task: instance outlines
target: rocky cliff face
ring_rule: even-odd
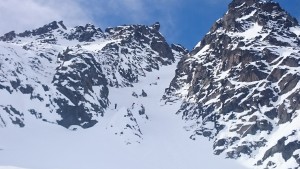
[[[259,0],[234,0],[229,6],[228,12],[213,25],[211,29],[192,51],[180,61],[175,77],[166,91],[164,98],[167,102],[173,102],[179,99],[185,100],[177,114],[181,114],[183,119],[190,123],[189,130],[193,131],[192,139],[196,139],[199,134],[214,141],[213,147],[215,154],[226,154],[227,158],[246,159],[250,168],[254,166],[261,168],[298,168],[300,164],[299,160],[300,146],[298,137],[299,128],[300,76],[300,28],[296,19],[292,17],[275,2]]]
[[[86,128],[91,127],[101,120],[110,104],[109,97],[109,88],[129,87],[138,82],[140,77],[144,77],[149,72],[160,69],[161,66],[173,64],[175,61],[175,57],[178,58],[187,53],[186,49],[178,45],[169,45],[159,31],[160,25],[156,23],[150,26],[138,25],[119,26],[114,28],[108,28],[103,32],[101,29],[89,24],[72,28],[68,28],[61,22],[55,21],[40,28],[22,33],[9,32],[0,38],[0,95],[3,99],[0,104],[0,126],[4,127],[12,125],[16,125],[22,127],[36,119],[73,129],[79,127]],[[134,117],[127,117],[133,120]]]

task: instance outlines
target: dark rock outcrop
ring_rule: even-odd
[[[105,77],[102,72],[100,64],[95,60],[94,56],[90,54],[86,54],[74,55],[67,53],[63,54],[65,55],[60,55],[59,61],[62,62],[60,67],[58,67],[52,83],[56,86],[58,91],[64,95],[67,99],[62,98],[58,98],[54,100],[59,106],[57,113],[62,116],[62,120],[57,123],[67,128],[73,125],[81,126],[85,128],[91,127],[98,122],[92,117],[103,116],[104,114],[104,110],[108,105],[108,96],[109,92],[107,86],[107,81]],[[91,96],[96,99],[92,101],[86,98],[85,95]],[[67,61],[70,64],[66,64]]]

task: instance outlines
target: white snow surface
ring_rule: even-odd
[[[104,40],[103,42],[93,43],[87,43],[82,45],[82,48],[89,51],[95,52],[100,50],[104,47],[109,43],[121,41],[119,40],[106,40],[106,41]]]
[[[253,10],[251,13],[242,17],[237,19],[237,21],[240,21],[245,20],[249,18],[255,14],[256,10]],[[245,3],[241,5],[242,7]]]
[[[244,37],[246,39],[252,39],[259,35],[259,33],[262,29],[263,27],[258,24],[259,23],[254,23],[250,28],[243,32],[234,34],[232,35],[235,36]]]
[[[298,27],[294,27],[290,29],[291,31],[292,32],[296,34],[298,36],[300,36],[300,26],[296,26]]]
[[[189,139],[190,133],[183,129],[184,121],[173,113],[178,110],[180,103],[169,105],[164,105],[160,100],[165,89],[173,77],[176,64],[172,65],[163,67],[158,71],[151,72],[133,87],[125,88],[110,88],[110,92],[109,97],[111,104],[102,120],[95,126],[89,129],[79,129],[75,131],[68,130],[57,125],[52,124],[39,121],[32,118],[32,122],[28,122],[25,128],[17,128],[13,126],[9,126],[6,128],[0,128],[0,169],[21,169],[21,167],[28,169],[127,169],[221,169],[244,169],[237,161],[225,159],[221,156],[215,156],[212,152],[212,143],[205,138],[200,138],[196,141]],[[149,120],[146,120],[141,117],[137,120],[142,133],[141,138],[133,134],[117,133],[118,129],[124,128],[122,118],[124,111],[132,106],[144,105]],[[149,95],[146,97],[140,97],[136,98],[132,96],[132,92],[141,93],[142,89]],[[113,108],[115,103],[117,103],[117,109]],[[1,101],[6,98],[0,98]],[[159,81],[156,77],[160,77]],[[21,100],[19,104],[23,104]]]

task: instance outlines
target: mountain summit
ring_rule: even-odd
[[[300,92],[300,68],[300,28],[296,19],[291,16],[276,3],[271,1],[255,0],[234,0],[229,6],[227,13],[213,25],[209,32],[188,55],[181,60],[176,71],[176,76],[172,81],[170,86],[166,91],[164,98],[167,102],[173,102],[183,97],[184,101],[178,113],[182,115],[183,119],[190,123],[189,130],[193,131],[191,138],[196,139],[199,134],[215,141],[213,147],[215,154],[225,154],[228,158],[241,159],[246,159],[249,167],[268,168],[293,168],[300,165],[300,143],[297,138],[299,134]]]
[[[67,128],[79,127],[86,128],[93,127],[104,115],[107,108],[112,104],[109,99],[109,88],[131,87],[149,72],[160,69],[163,66],[170,65],[174,63],[176,59],[187,53],[186,49],[178,45],[169,45],[159,31],[160,24],[156,23],[150,26],[140,25],[125,25],[112,28],[108,28],[103,31],[90,23],[83,26],[77,26],[73,28],[67,28],[62,21],[59,22],[55,21],[36,29],[20,33],[10,32],[0,38],[0,53],[3,57],[0,58],[0,96],[8,99],[0,101],[0,127],[6,127],[12,125],[17,125],[23,128],[32,117],[47,122],[61,125]]]

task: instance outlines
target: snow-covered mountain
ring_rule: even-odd
[[[79,126],[83,128],[89,128],[96,124],[104,115],[107,108],[112,104],[108,98],[109,94],[109,88],[129,87],[138,82],[141,77],[145,77],[147,73],[155,70],[159,70],[161,66],[173,64],[176,59],[187,53],[187,50],[179,45],[173,45],[169,46],[164,38],[159,32],[160,26],[158,22],[151,26],[136,25],[120,26],[113,28],[107,28],[104,33],[101,29],[89,24],[72,28],[67,28],[63,23],[55,21],[40,28],[30,31],[26,31],[22,33],[9,32],[0,38],[0,52],[2,57],[0,59],[0,94],[3,99],[0,103],[0,126],[5,127],[11,125],[26,126],[27,120],[34,116],[34,118],[51,123],[56,123],[67,128]]]
[[[214,142],[214,154],[225,154],[228,158],[239,159],[247,163],[250,168],[279,168],[284,169],[300,167],[300,142],[299,138],[300,118],[300,81],[300,27],[296,19],[291,16],[279,6],[277,2],[262,0],[233,0],[226,14],[214,24],[210,30],[191,52],[181,60],[176,71],[176,76],[167,90],[164,99],[168,102],[174,102],[178,99],[185,99],[178,112],[188,124],[188,130],[193,131],[192,139],[196,139],[200,135],[207,137]]]
[[[179,103],[165,105],[161,101],[164,92],[175,75],[175,69],[180,58],[189,52],[180,45],[168,45],[159,31],[159,23],[150,26],[136,25],[108,28],[104,32],[90,24],[83,27],[67,28],[60,22],[54,22],[38,29],[18,34],[12,32],[3,36],[0,44],[1,48],[0,67],[1,72],[0,107],[1,126],[0,131],[0,169],[81,169],[85,168],[90,169],[169,169],[199,169],[193,162],[198,161],[205,169],[215,169],[221,166],[238,169],[242,169],[241,165],[232,160],[226,160],[222,157],[214,156],[211,150],[211,144],[206,140],[195,142],[189,138],[189,133],[183,129],[183,122],[180,117],[174,114],[179,108]]]
[[[191,52],[180,45],[169,45],[159,31],[161,25],[157,23],[150,26],[140,25],[125,25],[102,30],[91,24],[69,28],[62,22],[53,22],[37,29],[20,33],[10,32],[0,37],[0,168],[10,168],[4,166],[18,166],[33,169],[52,169],[56,168],[69,169],[123,168],[164,169],[194,169],[198,168],[213,169],[224,167],[238,169],[243,168],[234,161],[240,161],[249,168],[266,168],[295,169],[300,167],[300,141],[299,137],[300,119],[300,36],[300,27],[298,21],[281,8],[278,3],[268,0],[234,0],[229,5],[227,13],[213,25],[211,29]],[[224,156],[234,160],[223,160]],[[207,137],[211,144],[202,137]]]

